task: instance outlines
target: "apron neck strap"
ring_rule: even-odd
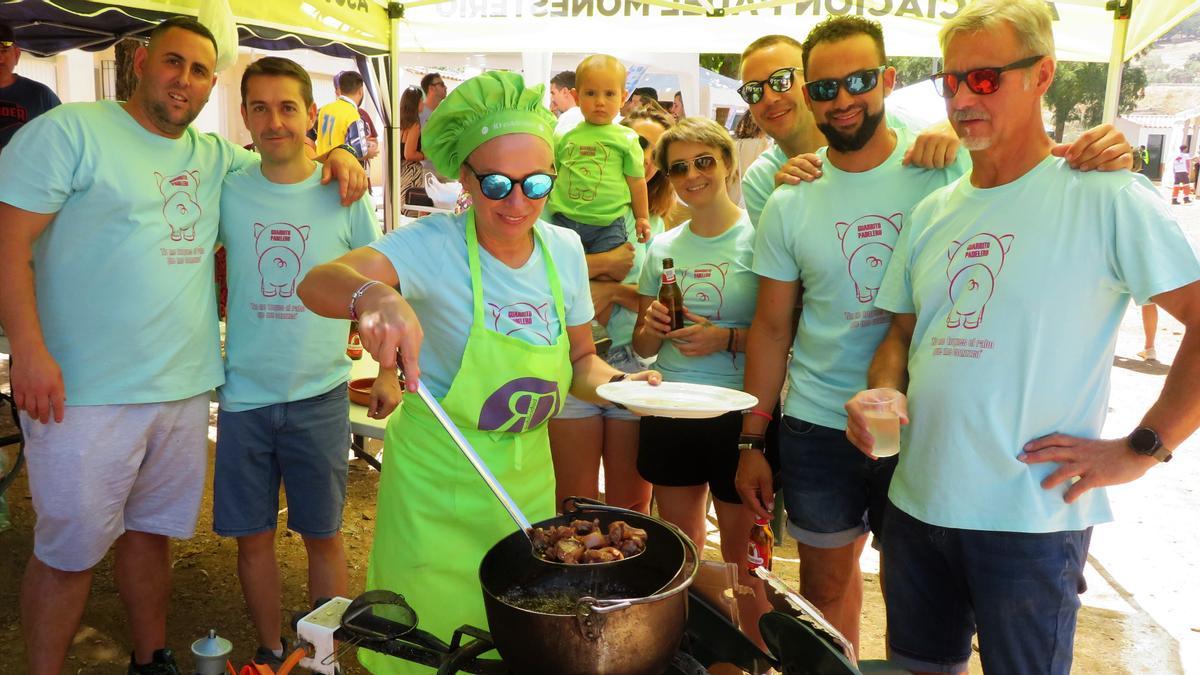
[[[484,326],[485,307],[477,231],[476,226],[475,210],[472,206],[467,212],[466,232],[468,256],[473,298],[473,324],[479,326]],[[554,261],[536,225],[532,227],[533,235],[546,265],[548,278],[558,318],[564,333],[566,324],[565,303],[560,281]]]

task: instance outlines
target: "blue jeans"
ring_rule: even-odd
[[[1084,586],[1083,572],[1092,529],[1045,533],[1019,533],[939,528],[916,519],[892,505],[886,521],[882,560],[888,627],[888,660],[914,671],[951,672],[966,670],[973,635],[978,629],[981,661],[985,672],[1010,675],[1041,674],[1066,675],[1070,672],[1077,615]]]
[[[809,546],[832,549],[848,545],[870,530],[879,541],[888,506],[887,493],[897,462],[896,457],[874,460],[866,456],[848,441],[843,430],[826,427],[785,415],[780,422],[780,458],[784,503],[788,516],[788,532],[798,541]]]
[[[343,383],[323,394],[298,401],[276,404],[241,412],[219,411],[214,478],[213,527],[217,535],[238,537],[274,530],[277,524],[281,480],[288,498],[288,528],[305,537],[322,538],[333,536],[340,528],[346,492],[350,431],[347,386]]]
[[[607,224],[592,224],[579,222],[561,213],[556,213],[551,217],[554,224],[571,230],[579,234],[586,254],[602,253],[616,248],[627,241],[626,227],[624,215]]]

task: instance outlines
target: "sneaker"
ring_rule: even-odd
[[[1193,201],[1189,198],[1185,197],[1184,199],[1184,203],[1187,204],[1193,203],[1191,202]]]
[[[272,649],[262,646],[258,647],[252,660],[254,664],[257,664],[269,666],[273,671],[277,670],[283,665],[285,658],[288,653],[288,644],[286,639],[281,640],[283,656],[276,656]]]
[[[165,648],[154,651],[152,661],[147,664],[136,664],[133,653],[131,653],[130,663],[127,673],[131,675],[181,675],[171,649]]]
[[[1174,205],[1180,205],[1180,202],[1176,199],[1172,199],[1171,204]]]
[[[1138,357],[1145,361],[1157,361],[1157,357],[1155,348],[1151,348],[1144,350],[1137,353]]]

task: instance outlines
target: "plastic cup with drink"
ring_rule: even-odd
[[[890,457],[898,454],[900,449],[900,431],[899,402],[897,393],[890,389],[872,389],[863,393],[861,402],[867,422],[867,428],[874,440],[872,454],[878,458]]]

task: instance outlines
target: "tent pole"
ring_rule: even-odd
[[[401,70],[399,63],[400,29],[398,24],[403,16],[403,6],[395,2],[390,2],[388,6],[389,26],[389,56],[388,61],[390,84],[388,90],[391,112],[388,128],[388,160],[387,189],[385,193],[385,218],[384,231],[388,232],[395,228],[399,221],[401,207],[403,203],[402,194],[402,165],[400,120]]]
[[[1129,21],[1132,11],[1133,0],[1111,0],[1107,5],[1107,9],[1114,12],[1114,28],[1108,69],[1103,111],[1103,122],[1114,123],[1117,117],[1122,78],[1122,71],[1128,31]]]

